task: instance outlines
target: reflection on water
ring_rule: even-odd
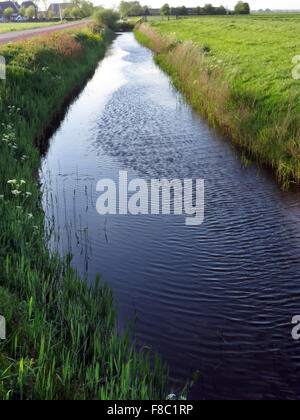
[[[92,281],[98,272],[114,287],[119,313],[119,325],[126,326],[128,318],[139,313],[135,336],[140,346],[144,343],[160,353],[170,366],[172,378],[183,382],[197,369],[201,375],[191,394],[191,398],[297,398],[300,390],[300,347],[291,337],[291,318],[299,313],[300,292],[299,263],[300,239],[300,193],[280,191],[272,177],[252,164],[244,168],[226,140],[219,137],[196,115],[171,86],[168,78],[154,64],[151,53],[136,42],[132,34],[125,34],[116,39],[110,51],[81,95],[70,108],[65,119],[50,142],[50,147],[42,166],[41,177],[45,184],[44,205],[49,223],[54,223],[55,241],[61,252],[72,251],[74,265],[82,275],[87,274]],[[96,211],[96,182],[102,178],[111,178],[117,181],[120,170],[127,170],[130,178],[204,178],[206,183],[205,204],[205,220],[202,226],[186,227],[184,216],[99,216]]]

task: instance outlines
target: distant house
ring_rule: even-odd
[[[197,8],[187,8],[187,14],[190,15],[197,15]]]
[[[22,3],[21,7],[24,7],[26,9],[32,6],[35,8],[35,19],[38,19],[38,7],[34,2],[30,1],[26,1]]]
[[[56,18],[60,18],[62,17],[62,13],[66,8],[70,7],[70,3],[54,3],[56,4],[51,4],[48,9],[48,13],[50,11],[52,12],[52,16]]]
[[[38,11],[39,19],[46,19],[48,14],[48,11],[42,10],[39,9]]]
[[[160,14],[160,9],[156,9],[150,8],[149,11],[150,15],[153,16],[159,16]]]
[[[17,19],[19,15],[19,10],[22,6],[26,9],[32,6],[34,7],[36,12],[35,19],[38,19],[38,9],[37,5],[33,2],[31,1],[27,1],[23,2],[21,6],[16,2],[10,1],[6,1],[8,2],[0,2],[0,16],[0,20],[4,21],[3,15],[4,11],[8,8],[13,8],[14,12],[12,16],[12,20],[17,20]]]
[[[18,11],[20,7],[18,3],[16,2],[10,1],[6,1],[8,2],[0,2],[0,16],[2,19],[3,21],[3,14],[6,9],[11,8],[15,11],[14,12],[12,16],[13,21],[14,20],[16,19],[18,15]]]

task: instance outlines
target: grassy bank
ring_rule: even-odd
[[[43,134],[73,89],[81,84],[93,70],[106,49],[105,42],[100,36],[86,30],[78,32],[64,32],[28,41],[11,44],[0,48],[0,55],[7,57],[7,81],[0,81],[0,173],[0,313],[5,316],[7,323],[7,340],[0,342],[0,399],[156,399],[165,398],[167,390],[167,372],[157,357],[151,363],[149,353],[135,351],[127,333],[121,336],[116,333],[115,323],[116,317],[111,290],[98,279],[91,287],[70,266],[70,255],[63,260],[49,252],[44,231],[44,215],[40,204],[41,193],[37,175],[40,164],[40,156],[35,144],[43,139]]]
[[[297,36],[300,32],[300,14],[284,15],[262,16],[230,16],[204,17],[167,21],[155,21],[142,25],[136,31],[137,39],[156,53],[156,60],[161,67],[171,75],[176,86],[182,90],[193,107],[208,118],[211,124],[217,126],[243,150],[262,164],[270,166],[275,170],[281,183],[286,186],[290,181],[300,182],[300,81],[293,79],[292,71],[295,66],[292,62],[293,57],[300,54],[300,40]]]

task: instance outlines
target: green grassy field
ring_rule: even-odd
[[[211,48],[210,56],[222,61],[222,70],[226,72],[227,77],[231,77],[234,69],[235,77],[240,79],[244,86],[262,90],[266,93],[268,99],[277,102],[280,95],[285,97],[290,96],[291,89],[300,89],[300,82],[292,80],[292,58],[300,53],[300,14],[289,17],[287,15],[255,16],[201,17],[193,19],[176,20],[160,22],[154,21],[153,26],[163,34],[175,33],[177,38],[181,40],[191,40],[200,45],[207,45]]]
[[[139,34],[145,38],[140,40],[158,53],[157,60],[162,67],[172,75],[175,82],[186,94],[195,108],[207,115],[211,121],[220,127],[232,137],[234,141],[261,161],[275,168],[283,183],[287,183],[289,178],[300,181],[300,136],[299,132],[300,122],[300,80],[293,80],[292,71],[295,66],[291,61],[295,56],[300,55],[300,14],[263,14],[247,16],[212,16],[163,21],[158,19],[150,20],[147,29],[145,24]],[[221,100],[216,93],[218,89],[223,91],[218,93],[222,97],[222,106],[212,103]],[[187,77],[186,68],[187,61],[193,69]],[[150,29],[149,26],[162,36],[159,41]],[[182,49],[182,42],[186,43],[186,55]],[[162,48],[168,44],[167,36],[172,49]],[[191,48],[195,63],[198,68],[191,62]],[[205,75],[205,87],[199,79]],[[209,105],[204,106],[205,100]]]
[[[129,337],[128,331],[121,335],[116,332],[116,311],[111,290],[98,278],[92,286],[72,269],[70,254],[62,260],[48,249],[48,235],[44,230],[44,214],[41,203],[41,192],[38,177],[41,157],[37,145],[44,146],[44,132],[49,127],[54,116],[61,111],[66,99],[87,80],[104,54],[112,33],[105,31],[101,36],[88,30],[62,32],[0,47],[0,55],[5,56],[7,64],[7,79],[0,81],[0,305],[0,314],[5,316],[7,323],[7,339],[0,342],[0,400],[128,399],[165,399],[167,394],[168,380],[167,371],[158,357],[154,357],[148,350],[137,352]]]
[[[61,24],[61,22],[22,22],[18,23],[15,22],[11,23],[0,23],[0,33],[12,32],[17,31],[21,31],[31,29],[36,29],[46,27],[53,26]]]

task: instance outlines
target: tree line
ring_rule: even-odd
[[[137,1],[122,1],[120,4],[119,8],[119,12],[122,18],[126,18],[130,16],[149,16],[150,14],[150,10],[148,6],[143,6]]]
[[[85,0],[72,0],[69,5],[62,10],[62,17],[65,19],[71,18],[76,19],[78,19],[92,16],[95,10],[95,8],[92,2]],[[51,18],[51,10],[49,10],[48,13],[48,17]]]
[[[235,7],[234,12],[227,9],[223,6],[215,7],[211,4],[207,4],[203,7],[199,6],[193,9],[193,14],[198,15],[215,15],[238,14],[250,14],[250,8],[249,4],[239,1]],[[171,7],[166,3],[160,10],[160,14],[164,16],[185,16],[189,15],[188,8],[184,6],[175,8]]]
[[[203,7],[197,6],[199,7],[194,8],[193,13],[193,14],[198,15],[225,15],[228,13],[224,6],[216,7],[215,7],[211,4],[207,4]],[[189,15],[189,13],[187,7],[183,6],[174,8],[169,6],[170,5],[166,4],[160,9],[160,14],[163,16],[185,16]]]
[[[215,15],[238,14],[250,14],[250,8],[249,4],[242,1],[239,1],[235,7],[234,11],[229,11],[223,6],[215,7],[211,4],[207,4],[203,7],[199,6],[193,9],[193,14],[198,15]],[[132,16],[148,16],[152,14],[148,6],[143,6],[137,1],[122,1],[119,8],[119,13],[122,18],[126,18]],[[189,10],[186,6],[176,7],[170,7],[169,4],[166,4],[161,7],[160,12],[161,16],[185,16],[189,14]]]

